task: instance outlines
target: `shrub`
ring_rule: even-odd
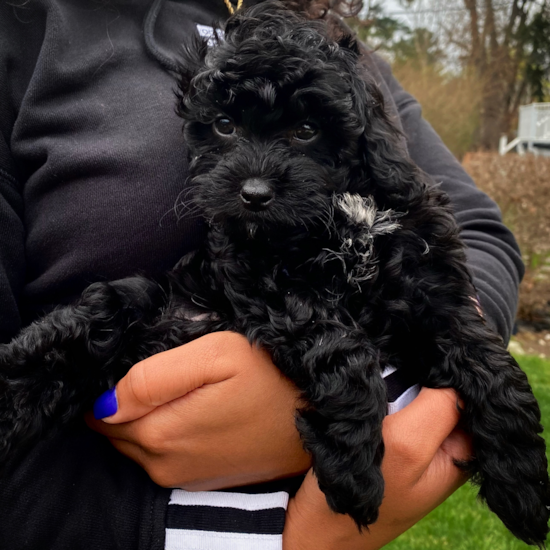
[[[514,233],[519,243],[527,272],[520,288],[520,299],[517,318],[532,324],[537,328],[550,328],[550,159],[531,155],[519,156],[513,153],[502,157],[495,153],[479,153],[468,153],[463,162],[464,167],[480,187],[498,203],[502,211],[504,222]]]

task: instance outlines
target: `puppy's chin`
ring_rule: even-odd
[[[253,241],[257,243],[265,243],[266,246],[278,248],[285,247],[287,243],[302,239],[306,237],[310,234],[310,228],[301,220],[288,216],[280,218],[272,215],[260,215],[256,214],[252,215],[246,215],[236,217],[230,216],[215,216],[210,218],[211,224],[217,226],[219,230],[228,236],[235,242],[242,242]]]
[[[277,235],[282,239],[288,239],[295,235],[306,234],[305,227],[301,225],[290,224],[281,220],[263,219],[260,217],[249,217],[248,216],[240,219],[226,220],[220,224],[224,232],[235,239],[241,240],[243,239],[261,241],[271,241],[273,236]]]
[[[246,233],[249,239],[253,239],[256,235],[258,228],[258,224],[252,221],[247,221],[249,222],[245,222]]]

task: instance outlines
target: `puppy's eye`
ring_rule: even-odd
[[[223,117],[218,119],[214,122],[213,126],[216,132],[223,137],[232,136],[236,130],[235,125],[231,119]]]
[[[315,125],[311,123],[305,122],[300,125],[299,127],[294,130],[293,135],[294,138],[300,141],[309,141],[313,139],[318,133],[318,129]]]

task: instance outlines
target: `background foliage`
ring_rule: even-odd
[[[520,246],[526,270],[525,276],[520,288],[520,299],[518,313],[518,318],[537,329],[550,329],[550,159],[528,155],[521,157],[514,154],[503,156],[493,153],[469,153],[464,159],[463,165],[476,182],[478,186],[491,196],[500,206],[504,221],[513,232]]]
[[[425,116],[445,139],[451,150],[460,158],[466,151],[475,149],[492,150],[497,148],[500,135],[504,133],[512,137],[517,126],[517,116],[519,105],[550,100],[550,0],[397,0],[402,12],[392,12],[382,0],[367,0],[363,12],[347,21],[367,43],[384,55],[393,63],[396,74],[425,108]],[[457,117],[449,128],[446,124],[453,116]]]

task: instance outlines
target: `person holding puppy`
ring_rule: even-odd
[[[228,15],[222,0],[203,2],[115,2],[105,5],[67,0],[37,0],[19,5],[0,2],[0,180],[1,184],[0,231],[0,335],[7,342],[20,328],[57,304],[69,302],[92,281],[117,279],[138,272],[161,273],[200,241],[203,226],[190,210],[174,211],[187,169],[178,119],[173,113],[172,79],[166,70],[181,38]],[[217,333],[137,364],[117,386],[117,399],[102,422],[87,416],[87,424],[112,442],[81,426],[40,444],[0,482],[1,540],[7,548],[164,548],[169,487],[208,490],[259,483],[304,473],[311,467],[293,424],[298,392],[278,371],[268,356],[235,334]],[[386,419],[384,430],[386,495],[379,521],[361,535],[349,518],[331,514],[313,476],[309,473],[288,506],[282,545],[285,550],[313,548],[379,548],[415,523],[465,481],[451,459],[468,457],[468,441],[457,429],[456,396],[445,390],[424,390],[412,404]],[[476,188],[421,117],[419,107],[397,84],[383,61],[366,57],[408,139],[409,152],[415,161],[444,186],[451,197],[469,249],[471,266],[485,316],[506,339],[509,335],[521,263],[514,239],[501,223],[497,207]]]

